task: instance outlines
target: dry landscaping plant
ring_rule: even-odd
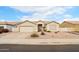
[[[41,32],[41,35],[45,35],[45,33],[43,32]]]
[[[32,36],[30,37],[39,37],[39,35],[35,33],[34,33],[30,35]]]
[[[56,34],[60,31],[55,31],[57,32],[53,32]]]

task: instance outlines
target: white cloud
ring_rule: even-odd
[[[0,20],[1,22],[5,22],[7,20],[1,19]]]
[[[64,19],[64,21],[79,21],[79,18],[66,18],[68,19]]]
[[[27,12],[31,12],[32,14],[32,16],[27,16],[29,15],[25,16],[22,17],[26,17],[28,20],[29,18],[36,19],[41,19],[39,18],[43,19],[47,18],[50,14],[51,17],[55,15],[55,16],[60,15],[64,16],[63,15],[66,17],[71,17],[69,15],[65,15],[65,13],[67,10],[73,8],[71,7],[62,7],[64,6],[60,7],[56,6],[52,7],[46,6],[42,7],[44,6],[40,7],[42,6],[21,6],[23,7],[19,6],[15,6],[17,7],[10,7],[13,8],[22,12],[26,13]]]
[[[49,19],[37,18],[30,18],[26,16],[23,16],[23,18],[21,18],[21,21],[29,20],[30,21],[37,21],[38,20],[49,21]]]
[[[71,19],[72,17],[72,15],[66,14],[65,13],[64,18],[68,18]]]

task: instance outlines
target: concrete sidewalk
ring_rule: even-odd
[[[30,44],[39,45],[59,45],[72,44],[79,44],[79,39],[0,39],[0,44],[28,44],[32,45]]]

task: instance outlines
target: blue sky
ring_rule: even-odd
[[[29,20],[33,20],[37,19],[35,20],[42,19],[46,20],[47,19],[48,20],[61,22],[65,20],[75,20],[73,21],[77,20],[78,22],[79,16],[79,6],[64,6],[66,7],[62,6],[50,6],[52,7],[46,6],[0,6],[0,21],[18,21],[27,20],[25,19]]]

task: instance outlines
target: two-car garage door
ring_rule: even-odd
[[[33,32],[34,28],[33,30],[33,27],[20,27],[20,32]]]

